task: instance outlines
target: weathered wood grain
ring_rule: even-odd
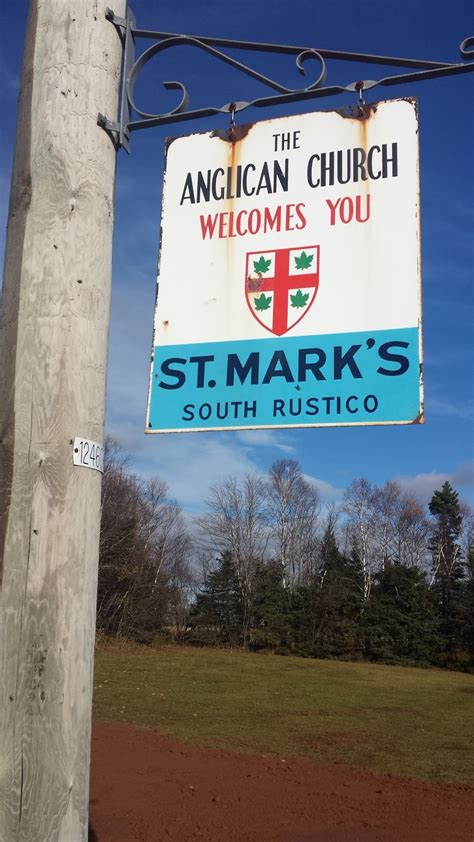
[[[0,842],[74,842],[87,839],[90,727],[101,477],[97,472],[73,466],[71,442],[76,434],[102,442],[103,434],[111,268],[115,150],[108,136],[97,126],[98,111],[116,117],[121,49],[117,32],[105,18],[106,0],[32,0],[27,32],[8,225],[7,248],[0,327],[0,529]],[[114,0],[114,13],[124,16],[126,0]]]

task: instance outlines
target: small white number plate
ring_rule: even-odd
[[[73,464],[103,472],[103,449],[102,445],[94,441],[79,437],[75,437],[73,445]]]

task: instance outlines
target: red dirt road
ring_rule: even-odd
[[[252,842],[474,842],[474,788],[428,784],[334,766],[325,768],[303,759],[250,756],[184,746],[151,730],[139,730],[124,724],[96,724],[93,729],[90,823],[90,842]]]

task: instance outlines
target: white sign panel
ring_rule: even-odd
[[[146,432],[355,424],[412,423],[422,421],[418,143],[417,106],[412,99],[403,99],[366,106],[364,115],[321,112],[275,119],[240,127],[237,140],[230,141],[226,132],[199,134],[172,139],[167,150],[158,287]]]
[[[89,468],[103,473],[103,446],[97,442],[80,437],[75,437],[73,444],[73,465]]]

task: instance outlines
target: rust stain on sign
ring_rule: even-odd
[[[364,103],[354,107],[350,106],[351,107],[346,106],[335,111],[346,120],[354,120],[362,123],[372,118],[377,111],[377,104],[366,104]]]
[[[377,109],[376,104],[361,104],[355,107],[341,109],[337,112],[346,120],[354,122],[358,128],[360,146],[367,152],[368,146],[368,136],[371,122],[375,116]]]
[[[214,131],[211,136],[226,144],[227,148],[226,155],[227,170],[230,174],[230,189],[223,205],[222,213],[227,215],[227,225],[232,232],[234,225],[234,215],[236,211],[237,179],[238,168],[243,159],[246,146],[246,140],[254,125],[253,123],[237,125],[232,122],[228,129]],[[224,279],[227,283],[232,279],[235,260],[234,245],[235,237],[231,234],[225,238],[225,268]],[[229,324],[232,317],[230,303],[227,312],[227,321]],[[229,303],[231,298],[227,296]]]
[[[252,278],[250,274],[247,279],[247,288],[249,293],[255,293],[259,292],[262,284],[262,276],[260,275],[256,278]]]
[[[231,126],[229,129],[220,129],[212,131],[211,137],[216,137],[224,141],[234,144],[238,143],[245,138],[253,127],[254,123],[248,123]]]
[[[377,111],[377,104],[368,104],[361,102],[357,106],[338,109],[338,113],[344,120],[354,123],[357,129],[358,141],[359,148],[363,150],[367,157],[370,147],[370,142],[369,138],[371,125],[372,125]],[[367,201],[370,201],[370,180],[362,178],[361,182],[361,186],[367,196]]]

